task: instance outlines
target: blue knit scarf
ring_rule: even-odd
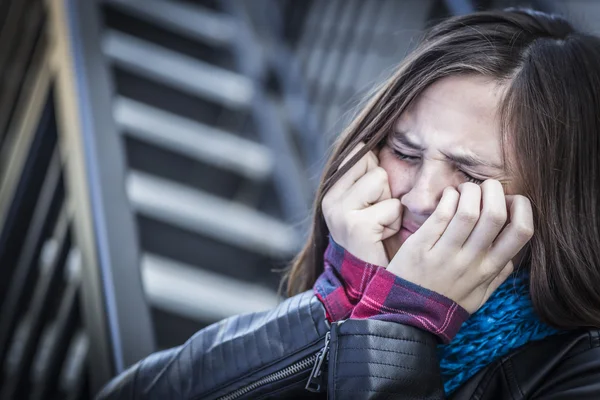
[[[464,323],[455,338],[449,344],[438,346],[438,352],[445,391],[447,396],[464,383],[481,369],[493,361],[530,341],[538,340],[560,332],[555,329],[541,322],[535,314],[529,293],[529,272],[521,271],[511,275],[492,295],[486,303]]]

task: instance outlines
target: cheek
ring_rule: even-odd
[[[392,156],[387,157],[381,157],[380,162],[380,166],[387,172],[392,196],[397,198],[409,192],[412,187],[413,177],[415,173],[415,166],[405,161],[400,160]]]

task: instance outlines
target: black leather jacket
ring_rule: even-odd
[[[307,292],[288,299],[271,311],[229,318],[198,332],[183,346],[153,354],[114,379],[99,395],[97,399],[270,399],[274,398],[387,399],[445,399],[436,353],[437,339],[431,334],[416,328],[395,323],[373,320],[346,320],[329,326],[322,305],[312,293]],[[600,330],[581,330],[533,342],[490,364],[456,391],[450,399],[553,399],[600,399]],[[306,390],[307,382],[313,391]]]

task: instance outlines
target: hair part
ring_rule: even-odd
[[[486,77],[507,87],[499,108],[503,128],[502,142],[505,153],[512,152],[514,163],[508,166],[519,181],[519,188],[532,202],[536,232],[528,246],[527,256],[531,274],[531,295],[534,306],[541,319],[556,327],[568,329],[585,326],[600,326],[600,175],[600,70],[600,39],[575,31],[569,23],[560,17],[530,10],[509,9],[502,11],[479,12],[448,19],[431,28],[418,46],[400,65],[392,77],[379,87],[371,99],[338,139],[324,171],[314,204],[311,231],[306,243],[286,275],[288,296],[311,288],[323,268],[323,257],[328,241],[328,231],[321,209],[322,197],[348,169],[365,154],[383,143],[401,114],[429,85],[442,78],[457,74],[473,74]],[[347,164],[339,168],[342,161],[360,141],[366,144]]]

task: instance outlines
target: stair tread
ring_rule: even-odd
[[[239,109],[248,107],[253,96],[254,86],[251,80],[237,73],[204,62],[136,37],[113,30],[108,30],[103,36],[102,46],[104,54],[119,66],[187,93],[211,100],[228,107]]]
[[[237,202],[220,198],[213,195],[178,183],[137,171],[131,171],[127,179],[127,192],[134,208],[143,215],[221,240],[227,243],[274,257],[289,257],[299,249],[299,241],[294,228],[277,219]]]
[[[274,160],[270,150],[265,146],[225,131],[124,97],[118,97],[114,104],[114,116],[123,133],[169,150],[221,168],[229,170],[254,180],[263,180],[272,174]]]

